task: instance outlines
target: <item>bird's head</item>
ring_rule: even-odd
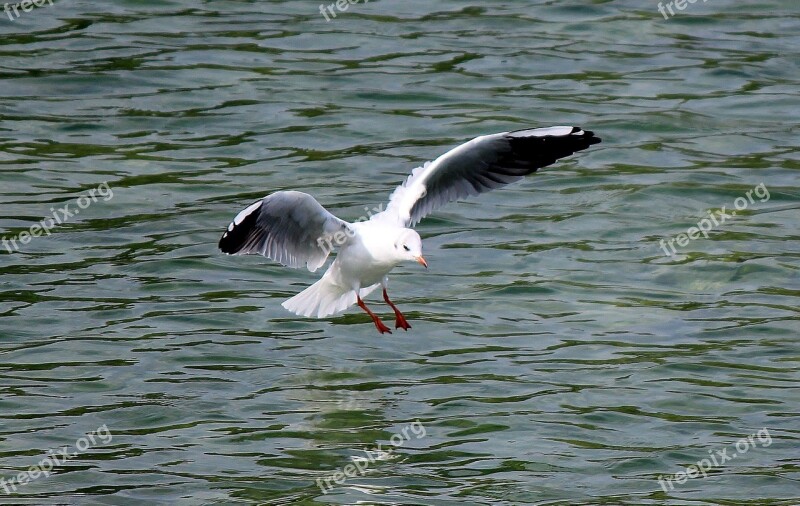
[[[428,266],[426,261],[422,255],[422,247],[420,235],[416,231],[409,229],[403,229],[398,235],[394,244],[396,257],[401,261],[415,261],[427,268]]]

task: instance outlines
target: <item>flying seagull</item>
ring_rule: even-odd
[[[362,300],[379,286],[383,287],[383,298],[396,314],[396,328],[411,329],[404,316],[389,298],[387,290],[389,272],[402,262],[411,261],[429,267],[422,254],[421,238],[412,228],[423,218],[446,203],[482,193],[517,181],[541,168],[602,141],[592,133],[570,125],[546,128],[530,129],[480,136],[449,151],[435,160],[413,170],[405,182],[395,189],[385,210],[371,216],[368,220],[349,223],[331,214],[310,195],[296,191],[277,191],[255,202],[237,214],[218,242],[223,253],[238,255],[258,253],[291,268],[307,267],[312,273],[322,266],[333,249],[338,248],[337,256],[320,280],[282,304],[284,308],[300,316],[321,318],[343,311],[356,303],[369,315],[380,333],[392,332]]]

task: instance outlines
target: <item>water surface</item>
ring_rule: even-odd
[[[0,234],[13,239],[65,205],[80,212],[42,236],[0,254],[0,478],[8,480],[104,425],[110,433],[52,472],[8,494],[0,487],[1,504],[416,504],[420,505],[621,504],[800,504],[798,387],[800,279],[798,216],[798,149],[800,13],[792,0],[697,2],[665,21],[653,1],[584,2],[412,0],[359,2],[327,23],[316,2],[60,1],[0,22]],[[574,123],[596,131],[604,143],[503,190],[445,208],[419,225],[430,267],[402,266],[391,276],[391,292],[414,329],[382,337],[358,309],[322,321],[295,317],[279,305],[318,277],[255,257],[226,257],[215,250],[219,236],[238,210],[273,190],[296,189],[310,193],[336,215],[353,221],[381,203],[411,169],[474,136],[503,130]],[[661,246],[725,205],[728,213],[749,190],[754,199],[734,217],[667,257]],[[663,480],[763,429],[747,450],[700,477],[662,489]],[[367,471],[323,493],[315,482],[372,454]],[[81,210],[78,199],[93,190],[97,199]],[[386,306],[372,296],[372,307],[390,320]],[[753,193],[762,183],[770,198]]]

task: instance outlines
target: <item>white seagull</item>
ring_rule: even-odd
[[[423,218],[446,203],[504,186],[574,153],[602,141],[592,133],[570,125],[547,128],[519,130],[478,137],[449,151],[435,160],[413,170],[404,183],[395,189],[385,210],[371,216],[368,220],[349,223],[331,214],[310,195],[296,191],[278,191],[259,200],[238,213],[219,241],[219,248],[223,253],[239,255],[258,253],[291,268],[307,267],[312,273],[324,264],[332,249],[339,247],[337,256],[320,280],[282,304],[284,308],[300,316],[321,318],[343,311],[356,303],[369,315],[380,333],[392,332],[365,304],[363,299],[380,285],[383,289],[383,298],[396,314],[396,328],[410,329],[410,325],[387,295],[388,273],[401,262],[412,261],[429,267],[422,254],[421,237],[411,228]]]

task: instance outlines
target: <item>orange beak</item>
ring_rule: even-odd
[[[428,268],[428,264],[424,257],[420,255],[421,256],[416,257],[416,261],[422,265],[427,269]]]

